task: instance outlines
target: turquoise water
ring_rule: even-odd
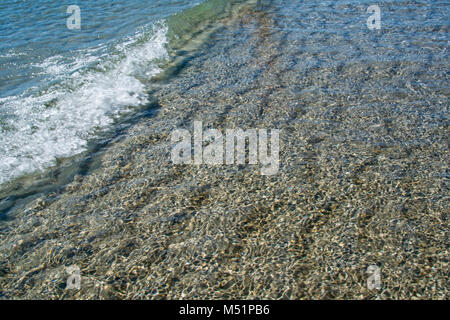
[[[136,35],[141,35],[146,32],[150,32],[151,27],[154,23],[195,5],[201,1],[172,1],[168,0],[148,1],[50,1],[41,0],[37,1],[3,1],[0,5],[0,54],[1,60],[0,97],[19,94],[33,86],[38,86],[44,81],[52,80],[55,75],[66,75],[99,59],[106,54],[114,54],[114,48],[129,45],[136,39]],[[79,5],[81,12],[81,30],[71,30],[66,26],[66,22],[70,15],[66,12],[69,5]]]

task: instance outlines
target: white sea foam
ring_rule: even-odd
[[[26,53],[16,51],[15,49],[11,49],[5,53],[1,54],[0,53],[0,58],[10,58],[24,56],[25,54]]]
[[[86,150],[87,142],[90,138],[113,122],[115,117],[121,113],[147,102],[146,86],[139,79],[150,78],[161,71],[156,64],[155,59],[167,59],[166,42],[167,27],[163,25],[152,25],[127,40],[119,57],[110,57],[103,62],[98,64],[95,70],[83,70],[84,66],[96,61],[98,57],[88,52],[83,56],[78,56],[67,64],[63,64],[60,56],[49,58],[40,65],[41,69],[54,79],[63,78],[63,80],[36,94],[25,93],[0,99],[0,185],[22,175],[44,169],[55,164],[57,158],[68,157]]]

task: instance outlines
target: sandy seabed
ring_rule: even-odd
[[[33,201],[0,226],[0,297],[4,299],[300,299],[448,299],[449,280],[448,175],[448,88],[442,84],[447,78],[445,61],[432,58],[424,62],[408,60],[363,60],[368,51],[381,50],[381,56],[395,54],[390,48],[372,46],[364,36],[367,30],[353,36],[323,32],[298,35],[294,28],[286,28],[289,18],[270,11],[256,11],[223,23],[197,51],[185,60],[170,79],[155,80],[152,94],[158,106],[153,117],[140,119],[107,146],[98,159],[99,166],[58,191]],[[174,165],[171,161],[171,133],[178,128],[192,129],[194,121],[202,121],[205,128],[263,128],[280,130],[280,168],[276,175],[262,176],[258,165]],[[81,289],[66,290],[67,266],[78,265],[81,275]],[[381,290],[367,289],[367,267],[377,265],[381,272]]]

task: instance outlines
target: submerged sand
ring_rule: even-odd
[[[449,280],[448,175],[448,123],[445,116],[448,105],[448,92],[431,86],[446,78],[439,63],[372,61],[361,63],[355,58],[367,49],[332,34],[300,38],[282,26],[274,13],[257,11],[225,23],[196,54],[186,59],[173,78],[156,81],[152,93],[158,106],[153,117],[139,120],[108,145],[98,159],[98,166],[60,190],[39,199],[14,213],[14,217],[0,225],[0,297],[6,299],[20,298],[33,299],[254,299],[448,299]],[[174,165],[170,158],[172,131],[177,128],[192,130],[194,121],[202,121],[205,128],[280,128],[280,168],[276,175],[262,176],[257,165]],[[66,267],[77,265],[81,272],[81,289],[66,289]],[[381,270],[381,289],[368,290],[366,268],[376,264]],[[353,57],[340,55],[337,46],[352,46]],[[310,52],[319,43],[330,50]],[[420,75],[423,85],[410,81]],[[445,117],[430,117],[441,112]]]

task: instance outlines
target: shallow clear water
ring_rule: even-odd
[[[60,163],[42,174],[41,186],[56,185],[52,190],[28,190],[20,182],[5,196],[0,192],[0,298],[60,298],[287,299],[375,299],[448,298],[448,91],[448,3],[437,1],[385,1],[381,3],[381,30],[368,30],[367,23],[369,1],[321,1],[265,0],[250,4],[229,19],[230,1],[210,0],[197,7],[170,16],[165,20],[129,29],[132,35],[81,49],[100,48],[99,60],[74,72],[74,76],[46,83],[32,95],[4,100],[2,107],[16,117],[2,134],[4,152],[2,166],[6,174],[21,174],[55,163],[59,153],[76,154],[111,128],[112,138],[75,157],[83,162],[63,182]],[[192,129],[193,122],[199,120],[209,128],[276,128],[280,130],[280,170],[272,177],[262,176],[255,165],[175,165],[170,157],[172,130],[180,128]],[[80,265],[84,280],[80,291],[65,290],[65,266]],[[383,291],[367,291],[367,266],[381,266]],[[17,123],[35,127],[20,131]]]
[[[223,13],[232,1],[209,0],[198,6],[201,1],[83,1],[81,5],[81,30],[69,30],[65,22],[70,15],[65,11],[72,1],[3,1],[0,5],[0,185],[30,173],[41,172],[67,158],[87,150],[89,141],[112,126],[117,119],[146,107],[151,98],[148,93],[152,88],[151,78],[161,72],[168,61],[184,52],[178,50],[201,30],[198,25],[208,20],[207,29],[214,26],[215,19]],[[372,1],[303,1],[258,1],[256,9],[274,13],[275,36],[284,37],[286,59],[301,55],[302,72],[307,73],[320,67],[335,73],[349,65],[365,64],[390,65],[390,71],[406,64],[412,64],[410,80],[400,87],[387,82],[383,77],[371,83],[373,87],[396,95],[405,94],[416,86],[442,94],[442,104],[434,104],[427,108],[417,108],[423,101],[412,101],[409,110],[397,108],[397,112],[419,112],[431,119],[446,118],[447,110],[441,106],[449,101],[445,95],[448,85],[448,48],[449,6],[446,1],[386,1],[380,3],[382,30],[368,30],[365,23],[369,15],[366,11]],[[360,86],[345,85],[351,79],[342,79],[341,89],[332,86],[320,88],[325,95],[361,95]],[[319,88],[313,84],[306,88],[298,81],[291,84],[292,90],[312,94]],[[426,67],[433,65],[432,71]]]

